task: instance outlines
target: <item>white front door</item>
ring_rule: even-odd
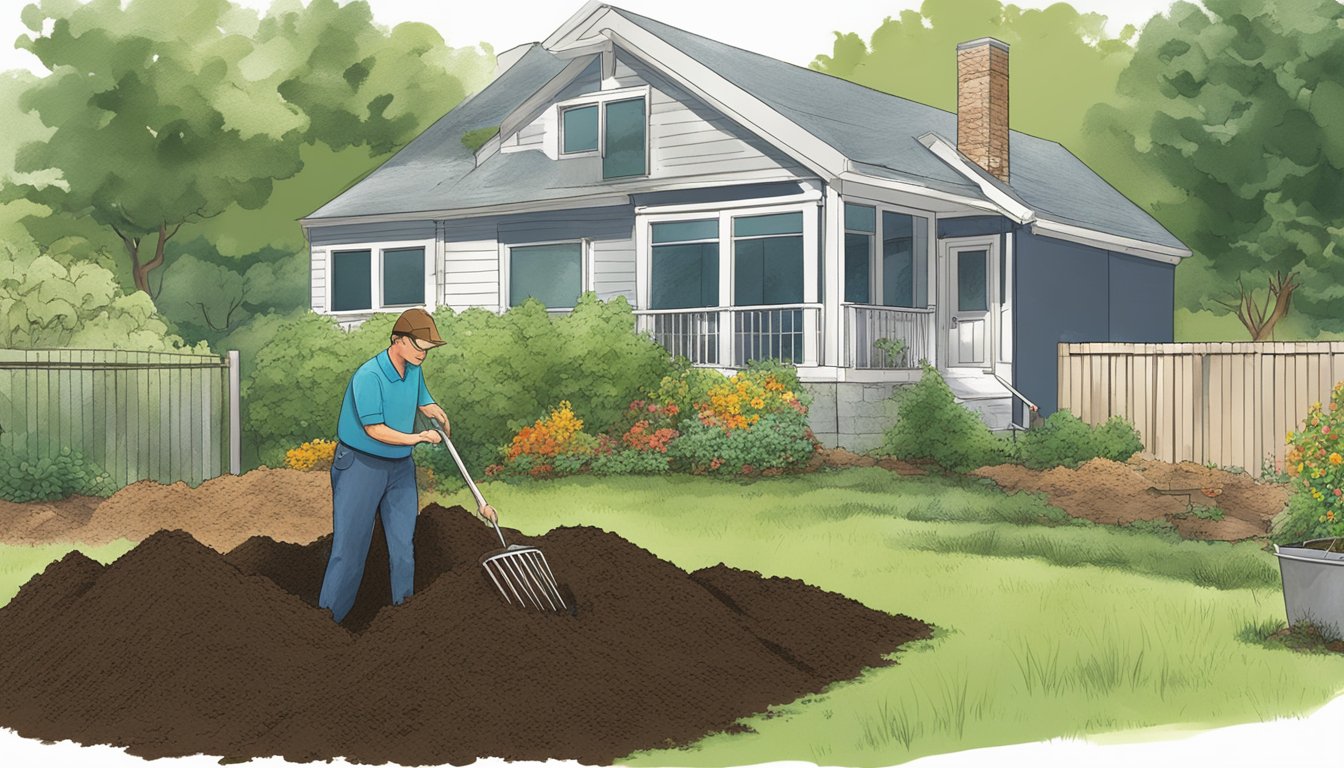
[[[996,242],[992,239],[980,239],[972,241],[947,241],[942,273],[945,277],[944,306],[948,309],[942,314],[946,319],[947,358],[949,367],[966,367],[989,368],[992,349],[990,314],[992,279],[995,262]]]

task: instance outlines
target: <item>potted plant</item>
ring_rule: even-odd
[[[1344,428],[1344,381],[1333,387],[1328,405],[1313,403],[1299,431],[1288,433],[1286,440],[1289,447],[1285,462],[1292,493],[1288,507],[1276,522],[1272,536],[1280,566],[1288,621],[1290,625],[1309,621],[1335,637],[1344,637],[1344,440],[1339,434]]]
[[[904,368],[908,367],[907,355],[908,351],[908,345],[902,338],[877,338],[873,343],[874,348],[884,353],[888,367]]]

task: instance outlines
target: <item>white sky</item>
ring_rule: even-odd
[[[780,3],[751,0],[616,0],[613,4],[699,34],[800,65],[807,65],[818,53],[830,53],[834,31],[855,32],[867,39],[885,17],[920,6],[920,0],[835,0]],[[492,0],[469,2],[462,0],[369,0],[376,21],[389,26],[409,20],[432,23],[452,46],[466,46],[486,41],[499,53],[522,43],[543,40],[583,5],[583,0]],[[1138,26],[1156,13],[1168,9],[1172,0],[1072,0],[1071,5],[1080,11],[1100,13],[1108,17],[1107,33],[1116,34],[1127,22]],[[28,32],[19,19],[19,11],[31,0],[0,0],[0,70],[23,68],[41,72],[40,64],[29,53],[12,49],[13,40]],[[1054,0],[1017,0],[1013,3],[1021,7],[1045,8]],[[270,0],[234,0],[260,10],[270,6]]]

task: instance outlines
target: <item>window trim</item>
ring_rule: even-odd
[[[875,231],[867,234],[872,236],[874,244],[873,252],[870,256],[870,292],[873,298],[872,306],[885,307],[882,260],[883,213],[888,212],[904,214],[926,219],[926,268],[925,305],[921,307],[887,307],[897,309],[928,309],[937,305],[937,290],[935,261],[937,253],[936,216],[930,211],[893,204],[870,198],[845,195],[841,199],[843,227],[843,205],[851,204],[875,208]],[[855,304],[844,300],[844,284],[840,292],[843,306]],[[843,263],[840,275],[843,281]]]
[[[436,277],[436,239],[376,241],[325,246],[321,248],[325,277],[323,313],[339,317],[350,317],[397,311],[413,307],[423,307],[432,312],[436,310],[438,287]],[[424,303],[389,305],[383,303],[383,255],[385,251],[411,248],[422,247],[424,251],[425,268]],[[334,283],[334,255],[339,252],[370,250],[370,309],[346,310],[332,310]]]
[[[552,245],[578,245],[580,249],[580,286],[579,295],[594,290],[591,286],[592,276],[591,261],[593,253],[591,238],[570,238],[566,239],[529,242],[507,243],[499,242],[500,258],[500,280],[499,308],[502,313],[515,306],[510,301],[511,285],[512,249]],[[572,312],[575,307],[549,307],[545,309],[550,314],[562,314]]]

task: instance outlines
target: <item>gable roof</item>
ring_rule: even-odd
[[[956,136],[956,114],[709,39],[617,7],[612,10],[715,70],[720,75],[752,94],[849,158],[866,175],[903,180],[938,189],[980,196],[979,185],[937,158],[917,138],[927,133]],[[1016,131],[1010,131],[1010,186],[981,171],[981,175],[1010,190],[1029,207],[1064,222],[1179,250],[1186,247],[1136,204],[1126,198],[1059,143]]]
[[[824,145],[845,158],[846,171],[863,177],[888,180],[997,207],[1005,194],[1046,223],[1093,231],[1142,244],[1156,245],[1167,255],[1188,255],[1188,249],[1141,208],[1123,196],[1060,144],[1016,131],[1010,131],[1010,184],[1005,184],[966,161],[949,163],[920,141],[925,135],[956,136],[956,114],[709,39],[616,7],[590,3],[546,41],[553,46],[576,33],[597,14],[611,13],[702,65]],[[379,168],[305,219],[305,225],[331,218],[437,212],[529,201],[607,197],[633,185],[629,182],[603,182],[596,158],[551,161],[539,152],[495,153],[477,168],[474,153],[460,142],[464,131],[497,125],[572,64],[538,44],[532,46],[481,92],[456,107]],[[621,41],[619,34],[603,29],[598,33]]]

